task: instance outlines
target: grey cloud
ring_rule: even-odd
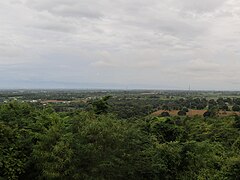
[[[86,6],[86,7],[81,5],[75,6],[69,5],[71,6],[59,6],[55,8],[53,8],[51,12],[58,15],[62,16],[71,17],[76,17],[93,18],[98,18],[102,17],[102,14],[98,12],[97,12],[90,7]]]
[[[46,11],[54,15],[65,17],[74,17],[79,18],[77,17],[90,18],[100,18],[102,15],[96,6],[99,3],[97,3],[93,1],[85,1],[71,0],[67,1],[61,0],[55,0],[49,1],[41,0],[43,1],[29,0],[31,1],[27,1],[26,4],[28,7],[32,7],[40,11]]]
[[[31,25],[33,28],[37,28],[40,29],[53,31],[58,32],[74,32],[76,31],[76,27],[75,26],[71,24],[67,24],[63,22],[59,22],[53,21],[55,22],[47,21],[43,21],[41,22],[37,22],[35,25],[35,23]]]
[[[220,64],[213,62],[205,60],[200,59],[197,59],[193,60],[189,61],[189,62],[186,67],[190,71],[197,72],[195,71],[203,72],[207,73],[216,72],[223,68]]]
[[[2,68],[1,77],[8,76],[9,82],[23,81],[50,82],[70,82],[75,85],[87,82],[91,84],[98,83],[112,84],[116,83],[131,86],[131,84],[139,84],[144,87],[153,87],[164,88],[168,87],[183,88],[187,87],[189,83],[194,84],[195,87],[203,89],[211,88],[222,89],[228,86],[235,89],[240,86],[229,85],[229,81],[233,82],[238,81],[231,76],[239,76],[238,69],[240,68],[239,57],[240,35],[239,31],[240,27],[240,13],[238,0],[204,0],[200,1],[188,0],[181,1],[177,0],[134,0],[130,1],[124,0],[101,0],[97,1],[91,0],[14,0],[0,2],[1,7],[0,18],[1,27],[0,32],[0,64]]]
[[[184,11],[187,11],[199,13],[207,13],[212,12],[216,10],[224,4],[227,0],[203,0],[199,1],[191,0],[184,0],[180,1],[176,0],[171,0],[171,3],[176,5]]]

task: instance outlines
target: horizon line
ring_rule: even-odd
[[[92,91],[91,90],[97,91],[95,90],[102,91],[106,90],[113,91],[188,91],[189,93],[189,89],[173,89],[155,88],[93,88],[89,87],[91,88],[0,88],[0,91],[4,91],[21,90],[56,90],[86,90]],[[214,89],[216,90],[210,89],[191,89],[190,92],[194,92],[201,91],[205,92],[209,91],[216,92],[240,92],[240,90],[228,90]]]

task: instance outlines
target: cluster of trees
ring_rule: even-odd
[[[164,103],[161,108],[161,109],[166,110],[180,110],[184,107],[194,109],[203,109],[207,107],[208,103],[208,101],[204,98],[182,98],[174,100],[169,100],[165,102]]]
[[[240,98],[233,98],[234,96],[238,97],[238,93],[232,92],[225,92],[223,93],[217,92],[173,91],[101,91],[94,90],[90,91],[78,90],[67,90],[69,91],[61,90],[32,90],[20,91],[14,90],[16,91],[0,91],[0,102],[7,100],[15,99],[27,101],[36,100],[59,100],[72,101],[69,103],[53,103],[52,105],[54,109],[58,112],[63,112],[75,110],[80,109],[89,110],[88,102],[92,103],[94,101],[99,98],[107,95],[111,95],[112,97],[109,101],[109,108],[108,112],[116,114],[118,118],[138,118],[149,114],[160,109],[163,110],[180,110],[179,114],[184,114],[183,109],[185,108],[189,109],[208,110],[213,111],[211,110],[216,109],[226,111],[240,111]],[[42,104],[32,103],[39,106]],[[221,98],[225,96],[227,98]]]
[[[178,116],[185,116],[189,109],[204,110],[208,111],[204,115],[204,117],[215,116],[219,110],[226,111],[231,111],[240,112],[240,99],[238,98],[233,99],[229,98],[219,98],[215,100],[213,99],[208,100],[205,98],[191,98],[169,99],[159,99],[158,95],[156,97],[152,95],[144,98],[140,96],[128,95],[130,96],[112,96],[108,101],[109,105],[108,112],[115,114],[119,118],[127,119],[130,118],[137,118],[145,116],[150,114],[155,111],[159,110],[159,109],[167,111],[172,110],[178,110]],[[81,101],[73,102],[65,104],[61,103],[56,104],[52,104],[54,109],[58,112],[64,112],[79,109],[87,110],[91,109],[88,105],[94,103],[97,99],[101,100],[100,96],[95,98],[88,100],[88,102]],[[162,116],[169,116],[166,111]]]
[[[107,113],[108,106],[106,98],[92,104],[92,111],[87,111],[77,110],[70,112],[55,112],[51,107],[37,108],[26,103],[14,102],[0,105],[0,179],[113,179],[234,179],[240,179],[240,119],[238,116],[225,118],[185,118],[151,117],[139,118],[135,120],[129,120],[119,119],[115,116]]]
[[[205,98],[179,98],[181,99],[172,100],[168,100],[164,102],[160,105],[160,109],[165,110],[180,110],[183,108],[198,109],[196,110],[209,109],[207,110],[216,109],[226,111],[240,111],[240,98],[224,98],[212,99],[208,100]]]
[[[134,99],[127,97],[129,98],[110,98],[109,101],[109,107],[108,112],[112,113],[117,115],[118,118],[122,118],[126,119],[127,118],[131,118],[135,117],[137,118],[142,117],[148,115],[153,112],[157,110],[158,107],[160,102],[159,99],[150,98],[142,99],[140,98]]]

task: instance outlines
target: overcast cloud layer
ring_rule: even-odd
[[[138,88],[181,89],[188,89],[189,83],[193,89],[240,90],[240,0],[121,0],[9,0],[5,1],[1,0],[0,5],[0,88]]]

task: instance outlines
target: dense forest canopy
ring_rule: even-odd
[[[223,117],[217,115],[208,117],[198,116],[191,117],[184,115],[164,117],[158,116],[152,116],[150,112],[138,116],[120,117],[112,105],[114,97],[109,96],[102,98],[97,98],[88,102],[84,108],[77,108],[66,111],[56,111],[53,104],[42,105],[28,102],[12,101],[0,104],[0,179],[123,179],[219,179],[240,179],[240,118],[237,114]],[[122,113],[130,111],[127,106],[118,110]],[[128,94],[129,102],[135,103],[137,98],[130,99]],[[216,99],[216,106],[221,101]],[[171,102],[177,102],[174,98]]]

